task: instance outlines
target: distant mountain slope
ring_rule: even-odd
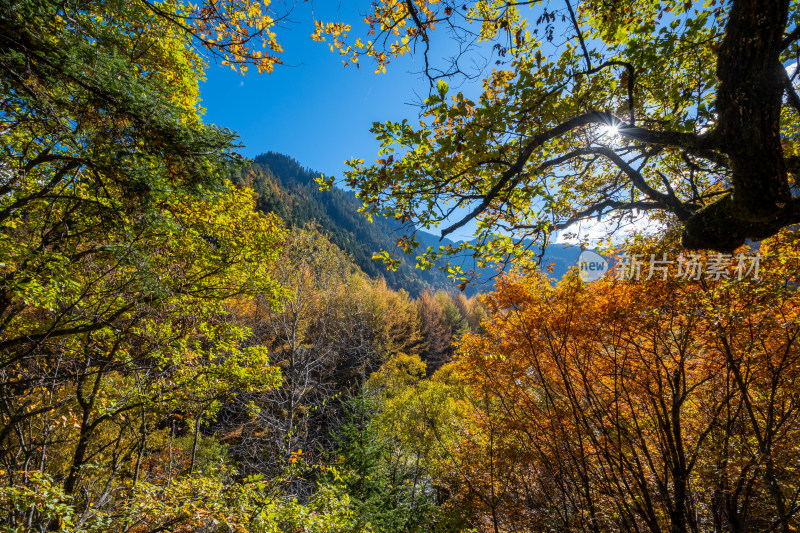
[[[273,151],[254,157],[253,165],[231,177],[234,183],[252,188],[258,193],[258,208],[265,212],[274,212],[292,226],[301,226],[315,221],[335,244],[352,256],[354,262],[370,277],[384,276],[388,286],[396,290],[405,289],[414,297],[426,289],[456,290],[455,284],[442,272],[437,270],[427,271],[415,268],[412,258],[402,257],[402,265],[393,273],[372,260],[373,253],[383,249],[403,255],[396,247],[396,238],[405,231],[399,222],[391,219],[374,218],[372,224],[358,212],[361,203],[353,193],[333,187],[328,191],[321,191],[314,179],[319,173],[304,167],[291,157]],[[543,265],[553,262],[554,270],[551,276],[559,278],[572,266],[576,264],[580,250],[574,246],[552,245],[547,249]],[[417,237],[423,246],[454,243],[445,238],[440,242],[438,236],[419,230]],[[490,285],[467,287],[468,294],[492,289]]]
[[[553,272],[548,274],[551,278],[559,279],[571,268],[577,266],[578,262],[578,258],[582,250],[579,246],[560,244],[550,244],[546,249],[542,262],[542,268],[546,267],[548,264],[552,264]]]
[[[414,296],[426,289],[455,289],[455,284],[439,271],[425,271],[415,268],[412,260],[406,257],[396,271],[387,271],[382,264],[375,263],[372,259],[373,254],[382,249],[395,252],[397,238],[403,231],[400,223],[394,220],[377,218],[371,223],[357,211],[361,204],[354,194],[335,187],[322,192],[314,179],[319,173],[303,167],[291,157],[272,152],[256,156],[250,168],[232,177],[235,183],[253,188],[259,195],[258,208],[266,212],[274,212],[294,227],[316,222],[335,244],[352,256],[354,262],[370,277],[384,276],[388,286],[394,289],[405,289]],[[438,243],[439,237],[421,231],[417,237],[428,244]],[[444,244],[453,242],[445,239]]]

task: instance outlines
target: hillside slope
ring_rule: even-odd
[[[390,219],[377,218],[371,223],[357,211],[361,204],[353,193],[334,187],[327,191],[321,191],[314,179],[319,173],[304,167],[291,157],[273,152],[269,152],[256,157],[251,166],[233,177],[235,183],[253,188],[258,194],[258,208],[265,212],[273,212],[286,221],[290,227],[316,223],[329,237],[338,246],[351,256],[355,264],[371,277],[384,276],[388,286],[395,290],[404,289],[414,296],[426,289],[443,289],[456,290],[455,285],[440,271],[424,271],[414,267],[413,261],[403,257],[402,263],[396,271],[387,271],[382,264],[375,263],[372,259],[373,254],[382,249],[395,252],[397,238],[403,231],[400,223]],[[431,244],[438,241],[438,237],[428,234],[418,235],[422,241]]]
[[[334,243],[351,256],[355,264],[371,277],[384,276],[388,286],[395,290],[404,289],[414,296],[426,289],[457,290],[454,283],[442,272],[437,270],[422,270],[414,267],[413,258],[403,257],[400,267],[395,271],[387,271],[383,265],[372,261],[373,254],[382,249],[402,255],[396,247],[396,238],[405,231],[400,222],[391,219],[375,218],[370,222],[358,212],[361,203],[352,192],[333,187],[327,191],[320,191],[315,179],[320,173],[304,167],[291,157],[273,151],[255,157],[250,167],[231,176],[234,183],[253,188],[258,194],[258,208],[265,212],[273,212],[286,221],[290,227],[316,223]],[[576,247],[556,245],[547,248],[543,264],[553,262],[554,270],[552,276],[559,278],[575,263],[580,250]],[[440,243],[439,236],[418,230],[417,237],[423,246],[454,243],[445,237]],[[491,289],[489,283],[466,288],[468,295]],[[491,278],[491,273],[485,272],[481,279]]]

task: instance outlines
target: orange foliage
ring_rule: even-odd
[[[609,278],[585,286],[574,275],[553,288],[540,276],[511,276],[499,282],[496,293],[486,299],[492,315],[484,334],[467,336],[461,343],[457,367],[469,387],[471,428],[464,431],[461,448],[456,452],[469,497],[483,510],[486,530],[505,531],[789,531],[798,526],[800,435],[798,380],[800,376],[798,266],[800,262],[800,236],[788,232],[761,246],[761,279],[625,281]]]

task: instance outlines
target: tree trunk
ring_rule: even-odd
[[[728,156],[732,174],[733,192],[700,210],[687,220],[682,243],[688,248],[710,248],[727,251],[738,247],[746,238],[759,239],[773,234],[784,226],[796,221],[799,213],[796,203],[792,201],[780,135],[780,115],[784,92],[782,66],[780,56],[788,16],[789,0],[735,0],[731,8],[724,38],[718,52],[717,63],[718,88],[716,97],[717,125],[712,135],[716,146]]]

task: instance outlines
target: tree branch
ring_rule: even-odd
[[[602,147],[598,147],[590,149],[595,153],[602,155],[611,161],[619,168],[628,175],[635,187],[645,194],[654,201],[659,203],[672,212],[682,221],[687,220],[691,215],[691,211],[672,193],[663,193],[651,187],[640,173],[634,169],[624,160],[610,148]]]
[[[585,60],[587,64],[587,68],[590,72],[592,68],[590,57],[578,23],[573,9],[571,5],[570,0],[565,0],[570,16],[573,25],[577,34],[583,53]]]
[[[785,92],[787,96],[788,103],[800,114],[800,97],[795,90],[791,80],[785,68],[782,64],[779,64],[780,70]]]
[[[585,73],[588,75],[598,72],[608,66],[622,66],[628,71],[627,82],[628,101],[629,111],[629,121],[631,126],[635,126],[635,110],[633,92],[634,92],[635,70],[632,64],[628,62],[619,60],[612,60],[607,61],[595,68],[591,68]]]
[[[800,27],[797,27],[792,31],[782,40],[781,45],[781,49],[784,49],[791,45],[794,42],[800,38]]]
[[[419,30],[422,37],[423,41],[428,42],[427,32],[425,27],[419,18],[416,8],[412,0],[405,0],[405,1],[409,14],[413,20],[415,25]]]
[[[637,201],[629,202],[624,202],[608,199],[606,199],[579,212],[562,222],[551,225],[553,230],[563,230],[575,223],[593,216],[596,214],[600,215],[607,208],[619,210],[623,209],[627,210],[634,209],[644,210],[665,209],[663,204],[656,202]]]
[[[442,231],[441,239],[465,225],[485,210],[506,186],[521,173],[534,151],[545,143],[579,127],[595,124],[608,124],[617,126],[621,135],[649,144],[680,147],[696,153],[713,148],[713,137],[709,135],[700,136],[693,134],[667,131],[661,132],[628,125],[610,112],[593,111],[573,118],[533,137],[524,147],[514,163],[502,175],[498,181],[488,192],[481,203],[461,220]],[[615,153],[609,150],[613,156],[606,156],[616,163],[621,162],[632,174],[620,166],[631,178],[640,190],[655,200],[662,202],[680,217],[686,217],[690,215],[685,206],[675,197],[670,197],[649,187],[640,175]],[[572,157],[579,155],[580,149],[566,155]],[[593,148],[588,153],[600,153]]]

